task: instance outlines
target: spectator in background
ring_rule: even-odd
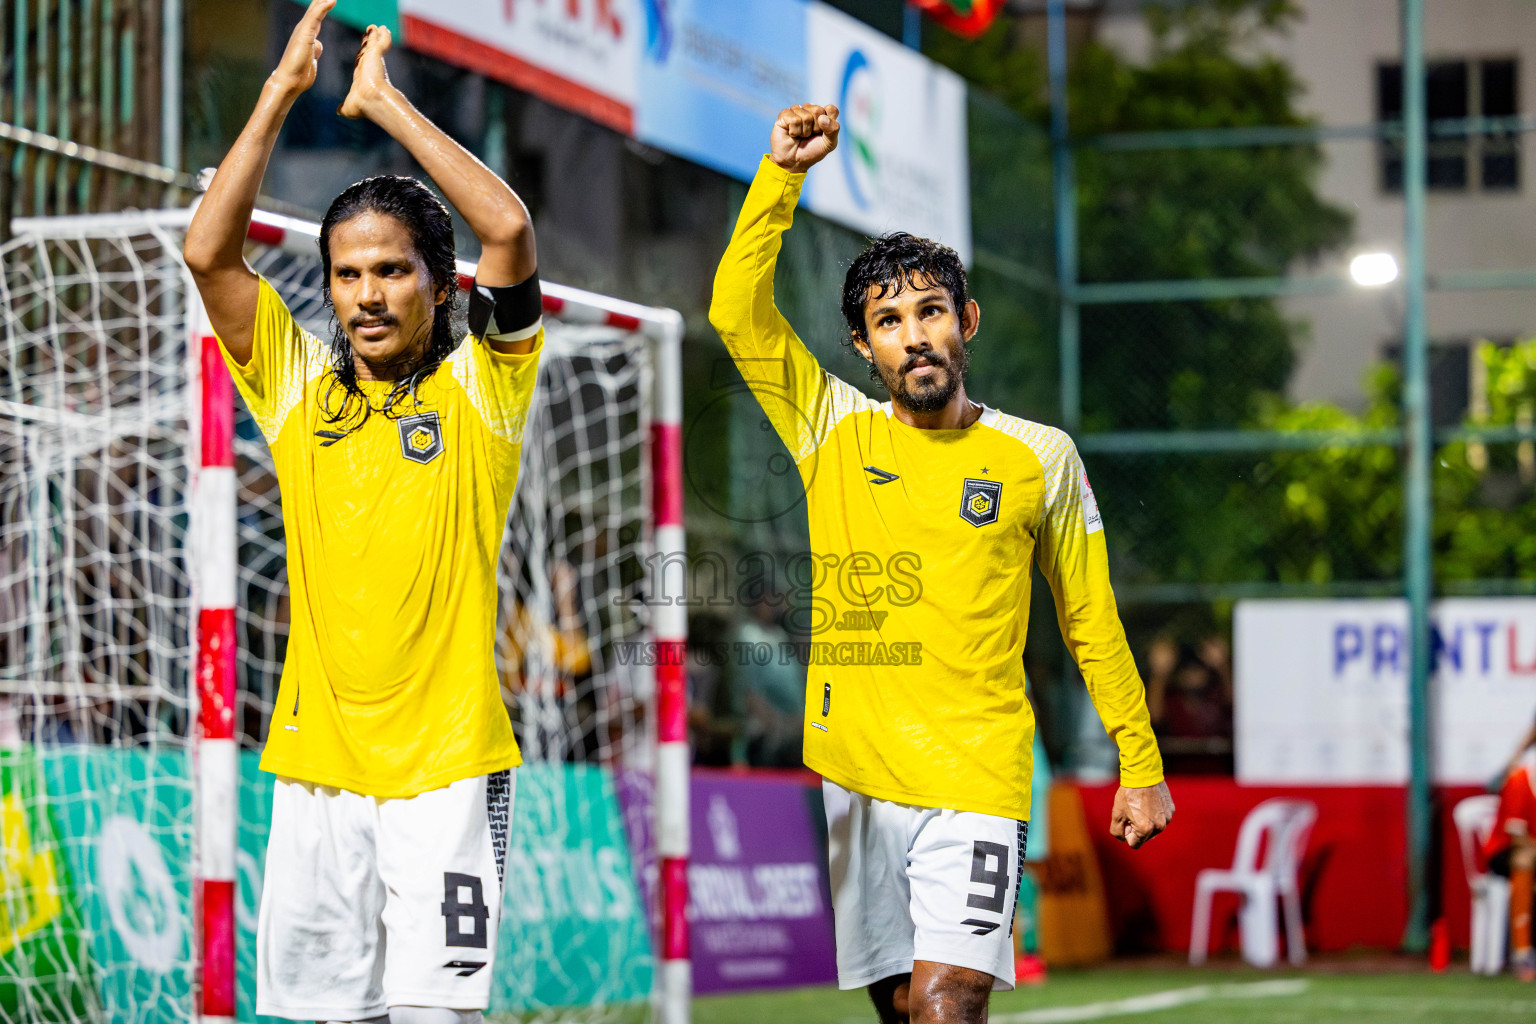
[[[1179,645],[1164,635],[1152,641],[1147,654],[1147,685],[1149,713],[1164,755],[1165,769],[1168,773],[1232,775],[1233,771],[1233,697],[1230,655],[1226,642],[1217,636],[1207,638],[1194,647]]]
[[[1533,946],[1532,921],[1533,904],[1536,900],[1536,838],[1532,827],[1536,820],[1536,724],[1526,732],[1503,780],[1496,822],[1483,851],[1489,871],[1510,879],[1510,944],[1512,964],[1516,975],[1523,982],[1536,982],[1536,950]]]
[[[502,695],[514,722],[521,725],[520,743],[535,750],[552,749],[578,760],[599,760],[601,737],[596,735],[596,711],[589,687],[579,685],[592,676],[591,648],[579,614],[579,581],[576,571],[565,559],[556,557],[550,564],[549,596],[554,608],[538,607],[525,571],[526,588],[513,598],[510,613],[504,616],[498,660]],[[538,743],[529,743],[530,731],[538,732]]]
[[[504,625],[502,651],[505,657],[502,685],[505,694],[518,694],[527,689],[563,696],[573,680],[591,670],[590,648],[578,612],[578,578],[572,566],[562,558],[552,563],[550,587],[555,610],[552,617],[514,597],[513,612]],[[548,666],[536,664],[536,657],[548,661]]]
[[[712,613],[699,613],[689,617],[688,633],[687,689],[689,706],[688,718],[693,761],[696,765],[722,767],[732,764],[732,746],[739,727],[732,714],[732,699],[726,667],[728,625],[720,616]]]
[[[778,594],[765,594],[750,605],[750,617],[739,626],[730,659],[735,678],[735,696],[747,764],[768,767],[802,767],[802,739],[804,727],[805,691],[804,667],[795,659],[781,656],[789,637],[778,620],[785,600]]]

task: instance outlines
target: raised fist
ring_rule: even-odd
[[[796,104],[781,111],[772,130],[769,153],[772,160],[783,169],[797,173],[803,173],[823,159],[836,148],[840,126],[837,119],[839,112],[835,105]]]

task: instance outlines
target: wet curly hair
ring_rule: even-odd
[[[904,232],[895,232],[876,237],[852,263],[846,275],[842,294],[841,309],[849,330],[848,344],[866,337],[865,309],[871,287],[877,287],[876,300],[899,294],[918,277],[942,288],[949,293],[957,313],[964,310],[970,299],[965,269],[957,253],[952,249],[937,242]]]

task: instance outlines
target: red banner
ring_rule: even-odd
[[[1300,868],[1306,939],[1310,951],[1341,951],[1356,947],[1391,950],[1399,945],[1408,916],[1404,788],[1391,786],[1242,787],[1229,778],[1175,776],[1169,780],[1178,813],[1169,831],[1136,852],[1109,837],[1107,831],[1116,785],[1080,785],[1089,828],[1103,872],[1117,952],[1188,952],[1196,874],[1202,869],[1230,866],[1241,822],[1254,805],[1272,796],[1297,797],[1315,802],[1320,813]],[[1468,946],[1470,902],[1465,871],[1450,810],[1461,799],[1478,791],[1468,786],[1437,789],[1440,905],[1456,948]],[[1218,896],[1213,910],[1212,951],[1219,952],[1234,947],[1236,897]]]
[[[957,34],[974,39],[986,31],[1004,5],[1004,0],[907,0],[914,6],[922,10],[937,23]]]

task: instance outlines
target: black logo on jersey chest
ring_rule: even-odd
[[[444,441],[437,412],[425,412],[402,417],[397,422],[402,455],[408,460],[422,464],[429,463],[444,451]]]
[[[969,523],[978,528],[996,522],[999,516],[1002,482],[970,478],[965,478],[963,482],[960,516]]]

